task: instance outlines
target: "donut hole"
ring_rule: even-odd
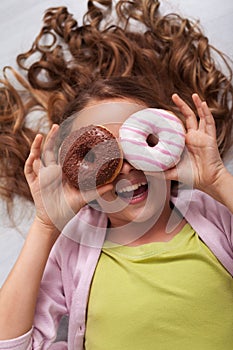
[[[147,143],[149,147],[153,147],[157,145],[159,141],[158,137],[153,134],[149,134],[146,140]]]
[[[84,158],[85,161],[89,163],[94,163],[96,159],[96,156],[94,152],[90,149],[85,155]]]

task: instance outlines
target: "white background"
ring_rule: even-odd
[[[0,0],[0,69],[7,65],[15,66],[15,61],[16,55],[29,49],[34,38],[41,28],[43,14],[47,8],[57,6],[66,6],[74,14],[76,19],[81,20],[84,11],[86,7],[87,1],[83,0],[20,0]],[[232,0],[204,0],[200,1],[194,0],[161,0],[161,12],[176,12],[193,19],[199,19],[211,43],[226,53],[233,59],[233,4]],[[32,219],[32,215],[33,211],[31,207],[19,201],[17,203],[17,228],[11,227],[5,215],[3,208],[3,203],[0,202],[0,287],[6,277],[20,250]],[[232,172],[233,169],[231,158],[231,152],[227,161],[231,163],[229,167]]]

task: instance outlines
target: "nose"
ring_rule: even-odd
[[[123,159],[123,163],[120,173],[123,174],[128,174],[131,170],[136,169],[125,159]]]

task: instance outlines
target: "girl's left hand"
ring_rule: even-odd
[[[186,120],[186,148],[179,164],[165,172],[166,178],[170,180],[176,180],[194,187],[195,188],[210,194],[214,189],[215,184],[217,184],[219,179],[226,170],[219,153],[216,138],[216,131],[214,119],[205,101],[202,101],[197,94],[192,94],[193,101],[196,107],[200,120],[198,121],[195,114],[187,104],[175,93],[172,97],[173,101],[184,116]]]

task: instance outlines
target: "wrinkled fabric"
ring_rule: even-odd
[[[69,222],[55,244],[52,250],[46,266],[39,293],[33,329],[24,335],[15,339],[7,341],[0,341],[0,349],[34,350],[59,349],[79,350],[83,349],[83,342],[85,331],[86,308],[92,279],[101,251],[105,238],[107,223],[107,218],[105,214],[86,206]],[[229,273],[233,276],[233,216],[228,209],[205,194],[199,191],[182,190],[177,197],[173,197],[172,201],[204,242],[210,249]],[[59,322],[63,315],[69,315],[68,342],[54,343]]]

